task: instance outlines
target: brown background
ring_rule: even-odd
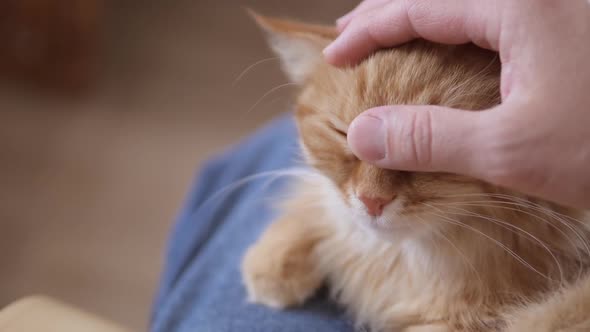
[[[254,68],[235,86],[231,83],[250,64],[271,56],[259,31],[244,13],[241,6],[247,6],[268,14],[296,17],[319,22],[330,22],[353,6],[355,1],[317,0],[283,1],[114,0],[105,2],[99,29],[102,46],[97,49],[97,76],[92,88],[74,100],[34,88],[25,83],[4,77],[0,82],[0,306],[30,293],[49,294],[100,314],[138,330],[146,329],[149,310],[159,275],[168,230],[200,162],[247,134],[273,116],[286,110],[290,88],[285,88],[268,96],[253,109],[247,112],[265,92],[287,80],[279,73],[277,61],[268,61]]]

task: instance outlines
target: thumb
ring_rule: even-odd
[[[357,117],[351,124],[348,131],[348,144],[355,155],[361,159],[380,167],[399,170],[418,171],[436,171],[456,173],[476,176],[481,175],[485,162],[482,157],[487,156],[483,149],[489,126],[485,126],[485,114],[490,112],[481,112],[465,111],[435,106],[386,106],[368,110]]]

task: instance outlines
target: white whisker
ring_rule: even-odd
[[[234,81],[233,80],[232,86],[235,86],[240,79],[247,74],[250,70],[259,65],[273,60],[278,60],[281,58],[279,57],[272,57],[268,58],[257,61],[254,63],[250,65],[241,72]]]
[[[297,177],[304,180],[309,178],[322,176],[309,169],[301,167],[295,167],[293,168],[276,170],[258,173],[243,178],[225,186],[215,192],[198,206],[196,208],[192,214],[193,215],[222,195],[230,193],[244,185],[256,180],[271,177],[263,184],[263,188],[267,186],[274,181],[281,177],[291,176],[292,177]]]
[[[416,219],[422,224],[430,229],[435,235],[439,236],[450,244],[452,248],[454,248],[463,259],[473,272],[478,279],[481,284],[482,282],[481,276],[473,264],[461,250],[441,231],[430,225],[422,218],[416,215]]]
[[[556,220],[572,232],[580,240],[586,252],[590,257],[590,247],[588,244],[588,240],[582,235],[580,230],[574,225],[568,223],[551,210],[540,205],[524,200],[520,203],[513,201],[487,200],[489,201],[479,201],[457,202],[445,203],[449,205],[478,206],[486,207],[482,204],[488,204],[488,207],[499,208],[507,210],[515,211],[526,214],[546,223],[558,231],[576,248],[578,247],[574,242],[565,232],[555,225],[549,220],[541,217],[528,211],[516,208],[512,208],[504,206],[505,205],[527,208],[544,214]],[[509,198],[503,197],[501,197],[507,199]]]
[[[470,216],[487,220],[505,229],[513,231],[517,235],[519,231],[524,234],[533,241],[537,243],[547,251],[554,261],[558,269],[560,277],[561,282],[565,281],[564,273],[562,267],[557,258],[551,249],[537,237],[529,232],[517,226],[497,218],[494,218],[477,213],[461,208],[454,207],[450,209],[462,210],[464,213],[449,212],[452,214],[462,216]]]
[[[289,82],[287,83],[286,83],[276,86],[268,91],[261,97],[257,100],[255,104],[250,107],[246,112],[247,113],[249,113],[254,109],[269,95],[280,89],[288,86],[292,86],[297,85],[297,83]]]
[[[458,220],[437,213],[431,212],[427,212],[440,218],[444,221],[470,230],[488,239],[500,247],[508,253],[515,259],[524,266],[528,268],[536,273],[545,279],[552,280],[549,276],[545,275],[530,264],[510,248],[504,244],[481,231]],[[426,203],[421,203],[421,204],[443,213],[445,212],[436,207]]]

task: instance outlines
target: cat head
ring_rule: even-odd
[[[481,212],[482,206],[476,207],[475,201],[510,200],[521,199],[528,202],[529,198],[465,176],[442,173],[423,173],[381,169],[356,158],[347,145],[347,130],[353,119],[367,109],[383,105],[406,104],[440,105],[475,111],[491,107],[500,103],[500,62],[496,53],[478,48],[472,45],[445,46],[418,40],[399,47],[379,51],[356,66],[348,68],[335,68],[324,61],[322,50],[338,35],[334,28],[279,19],[268,18],[253,14],[257,22],[268,34],[271,47],[282,60],[282,66],[289,79],[300,86],[295,112],[302,147],[307,163],[324,175],[335,206],[357,222],[383,233],[399,234],[408,229],[429,232],[434,228],[449,227],[466,215]],[[506,214],[506,210],[488,205],[484,215]]]

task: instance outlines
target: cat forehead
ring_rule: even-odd
[[[405,82],[404,73],[399,71],[400,61],[394,52],[380,52],[354,67],[348,68],[336,68],[324,63],[320,64],[314,73],[306,83],[299,98],[299,103],[320,113],[337,115],[341,120],[348,122],[368,108],[390,104],[396,104],[411,101],[407,98],[410,94],[408,90],[413,88]],[[427,88],[422,85],[422,89]]]
[[[384,93],[401,78],[399,75],[404,73],[399,72],[400,59],[394,52],[388,51],[375,54],[354,67],[342,68],[337,68],[325,63],[321,64],[310,82],[317,88],[324,89],[328,92],[352,95],[362,98],[373,98]]]
[[[379,106],[401,104],[428,105],[438,105],[471,110],[484,109],[498,104],[500,99],[499,86],[499,62],[493,53],[480,50],[470,46],[443,46],[418,42],[402,47],[378,52],[355,67],[342,69],[333,67],[326,63],[320,63],[303,88],[298,102],[319,112],[332,114],[349,123],[358,115],[367,109]]]

